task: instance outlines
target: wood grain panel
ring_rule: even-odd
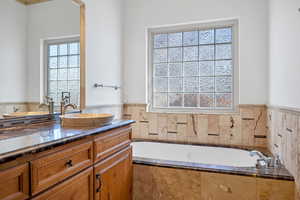
[[[94,161],[97,162],[104,159],[129,145],[131,141],[131,128],[129,127],[125,127],[113,130],[112,130],[95,137],[94,142]]]
[[[3,200],[24,200],[28,198],[29,196],[29,167],[27,163],[25,164],[2,171],[0,171],[0,199]]]
[[[35,200],[46,200],[44,199],[51,200],[93,200],[93,168],[91,167],[82,172],[68,180],[58,185],[44,193],[33,199]]]
[[[97,164],[94,168],[94,186],[95,184],[94,194],[95,200],[132,200],[132,151],[131,146],[125,149],[104,160]]]
[[[88,142],[61,151],[56,153],[51,154],[47,156],[31,161],[31,177],[32,183],[31,188],[32,194],[36,194],[57,183],[63,180],[92,165],[93,163],[93,147],[92,142]]]

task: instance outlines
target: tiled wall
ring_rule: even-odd
[[[240,105],[240,112],[231,114],[176,114],[150,113],[146,112],[146,105],[142,104],[125,104],[123,112],[123,118],[136,120],[136,124],[133,125],[133,138],[138,139],[145,139],[182,142],[187,143],[195,143],[221,145],[242,146],[249,146],[266,147],[267,142],[266,133],[267,135],[266,123],[267,117],[266,106],[254,105]]]
[[[18,112],[24,112],[28,111],[28,108],[27,103],[0,103],[0,117],[1,119],[3,114],[8,114],[14,112],[14,109],[17,108],[18,110]]]
[[[300,138],[300,111],[296,111],[291,109],[279,108],[273,108],[268,108],[268,124],[269,128],[268,135],[268,144],[269,148],[274,155],[278,155],[283,163],[290,172],[295,178],[297,187],[298,194],[296,195],[298,200],[300,199],[300,154],[300,144],[299,146]]]

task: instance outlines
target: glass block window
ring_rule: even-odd
[[[50,41],[47,45],[47,95],[55,100],[55,105],[59,105],[62,97],[62,92],[70,92],[70,103],[75,104],[79,106],[80,102],[80,45],[79,40],[71,40],[73,41],[58,42],[54,42]]]
[[[202,110],[233,110],[234,102],[234,63],[233,26],[221,26],[209,28],[202,28],[186,31],[174,31],[170,32],[166,31],[155,32],[151,33],[151,51],[150,61],[151,83],[151,107],[155,109],[184,110],[188,109],[193,110],[197,109]]]

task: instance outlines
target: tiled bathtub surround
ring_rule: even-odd
[[[173,141],[187,143],[212,144],[217,145],[262,147],[266,147],[267,141],[266,137],[267,133],[266,123],[267,119],[267,108],[263,105],[240,105],[240,112],[229,114],[176,114],[150,113],[146,112],[146,104],[124,104],[123,118],[135,120],[136,122],[133,126],[133,139],[145,139],[165,141]]]
[[[294,188],[294,183],[291,181],[242,176],[219,173],[214,173],[195,170],[170,168],[144,165],[138,164],[134,164],[134,184],[133,189],[134,200],[173,200],[178,199],[197,200],[201,199],[202,200],[293,200]]]
[[[300,140],[300,111],[298,110],[287,108],[270,107],[268,110],[268,124],[269,128],[268,135],[268,145],[270,150],[274,155],[278,155],[281,160],[285,166],[296,179],[297,195],[296,199],[300,200],[300,148],[299,144]]]

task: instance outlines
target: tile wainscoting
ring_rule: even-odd
[[[16,102],[18,103],[12,102],[7,102],[5,103],[0,103],[0,117],[1,119],[3,114],[13,113],[16,108],[18,112],[25,112],[29,111],[30,108],[32,103],[22,102]]]
[[[270,106],[268,109],[268,125],[269,129],[268,134],[268,146],[273,155],[277,155],[285,166],[294,177],[296,181],[296,192],[297,190],[296,199],[300,200],[300,144],[299,146],[300,138],[300,110],[289,108],[274,107]]]
[[[133,126],[133,139],[144,139],[187,143],[210,144],[217,145],[240,146],[247,147],[267,147],[267,107],[264,105],[239,105],[239,112],[228,114],[176,114],[154,113],[146,112],[146,104],[125,104],[123,111],[123,118],[135,120],[136,122]]]

